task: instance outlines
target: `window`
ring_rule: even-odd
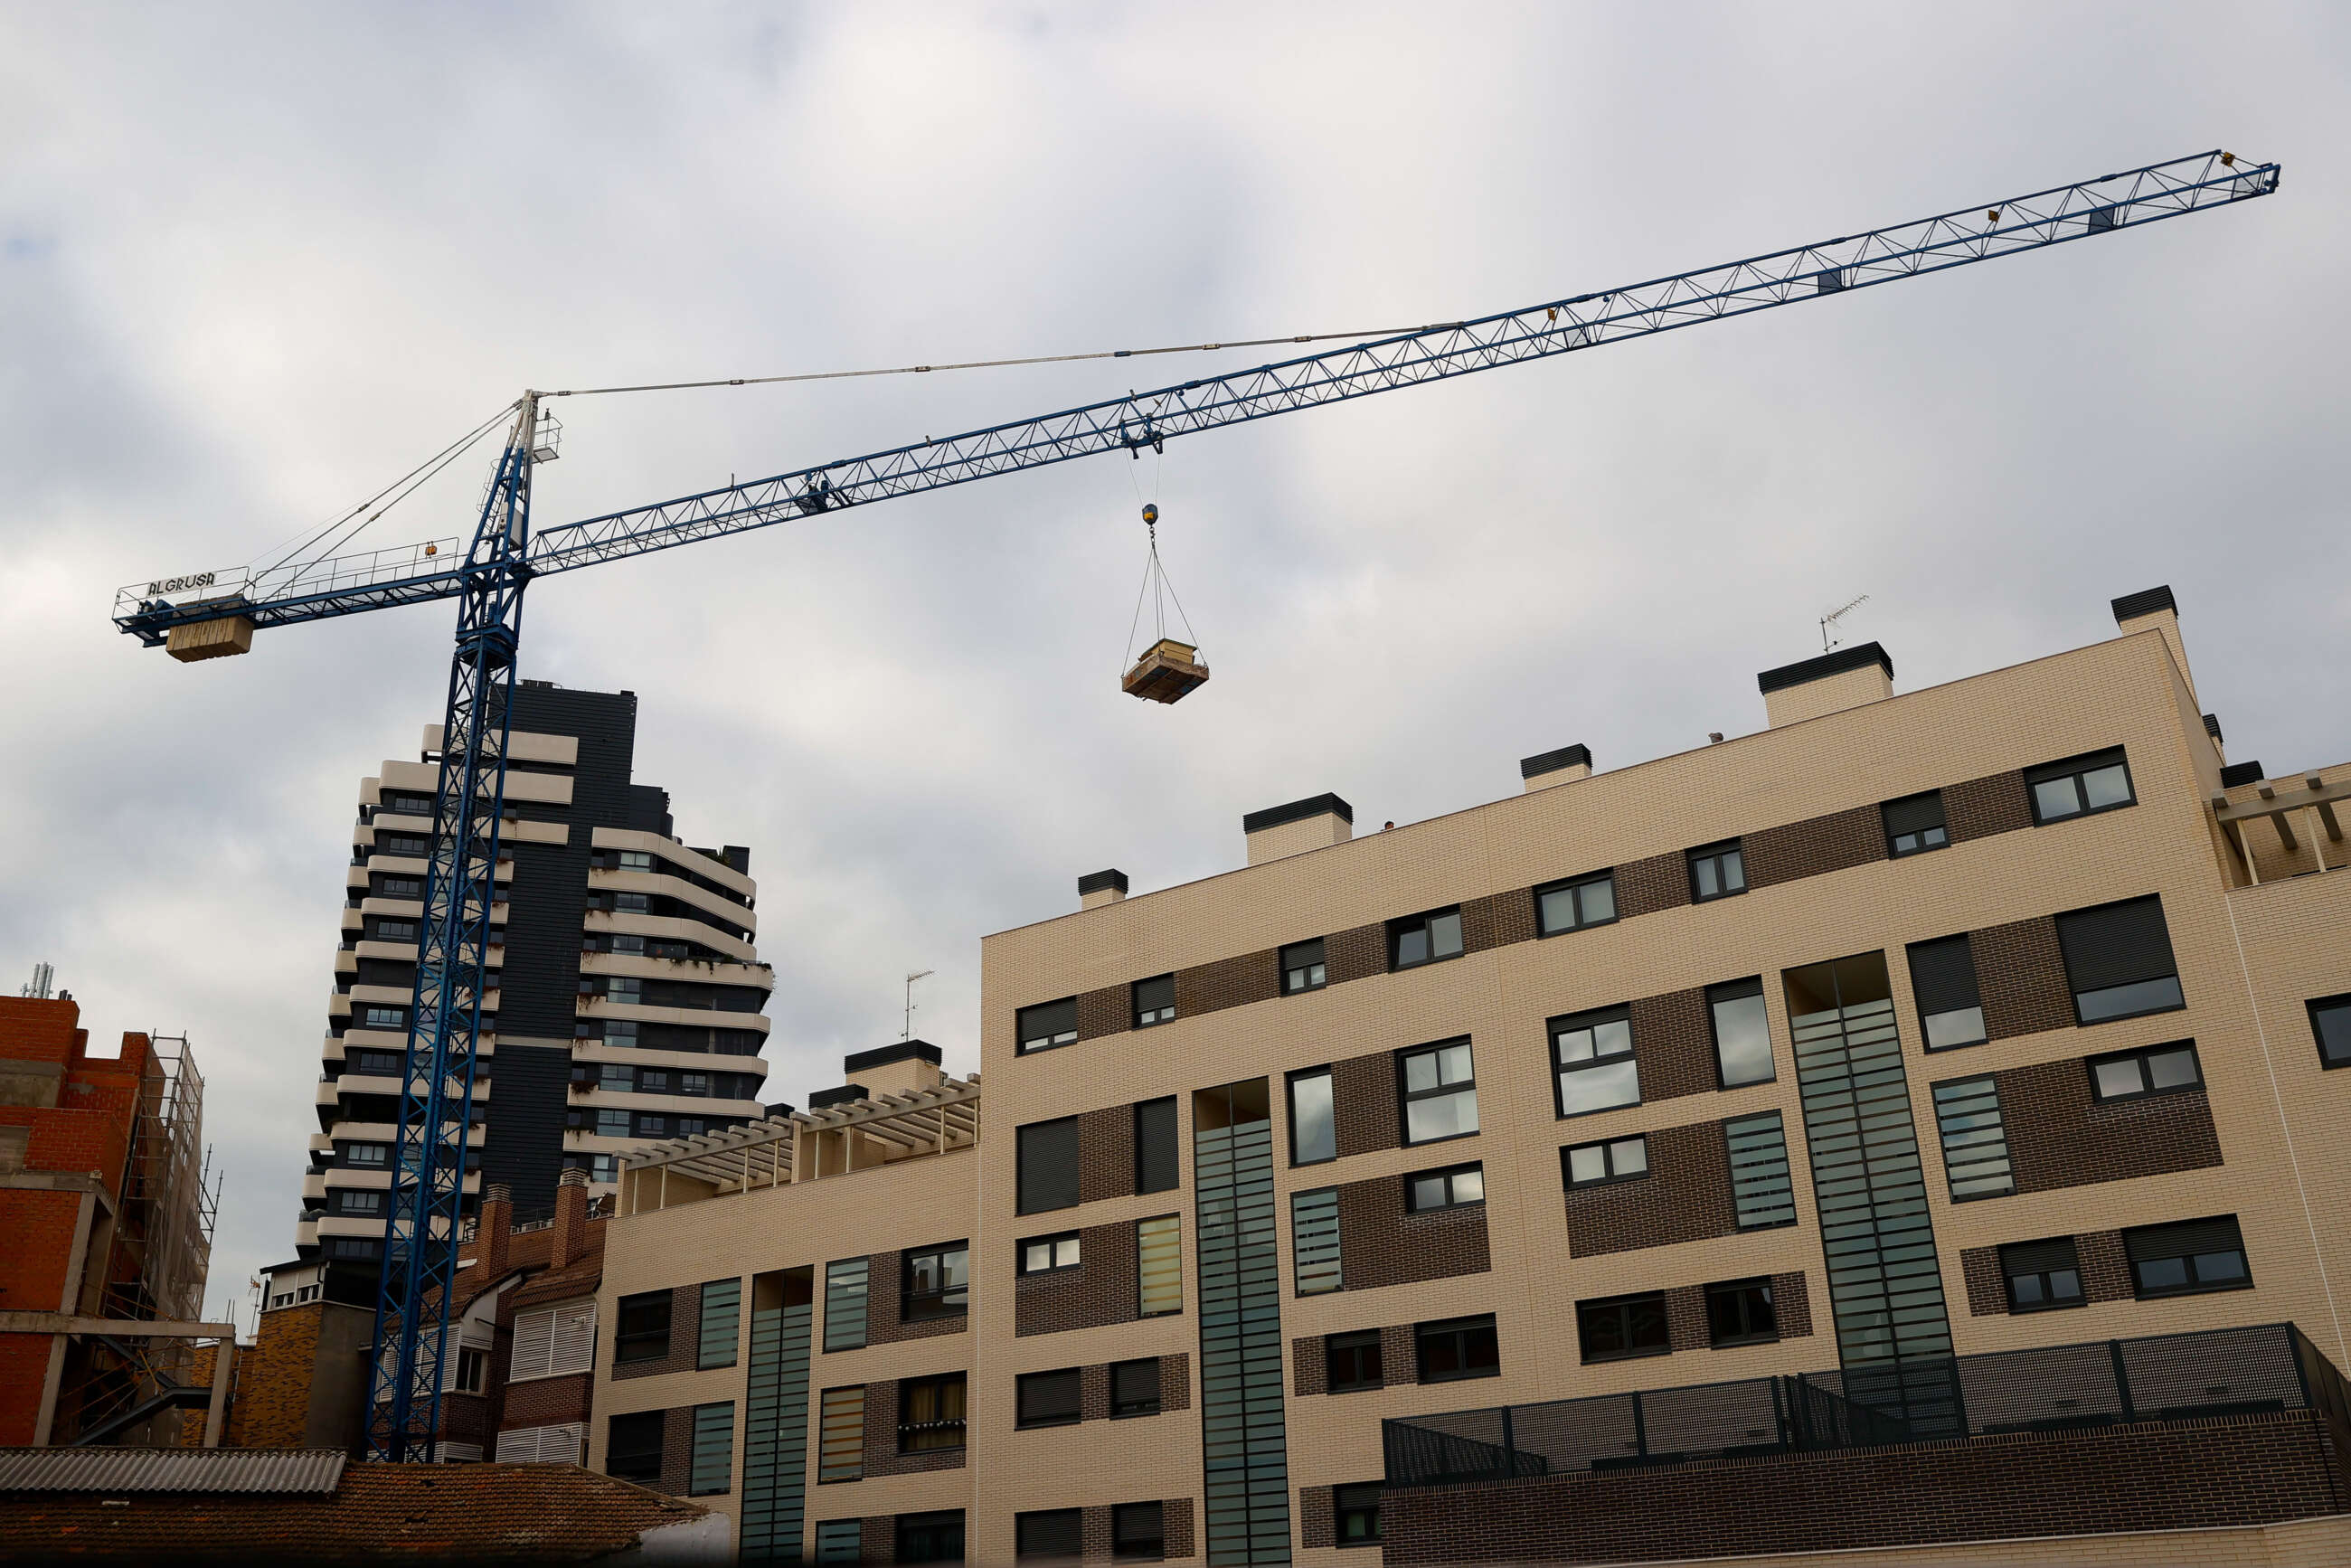
[[[688,1491],[689,1496],[727,1493],[731,1489],[733,1459],[734,1404],[730,1402],[700,1405],[692,1409],[692,1440]]]
[[[867,1343],[870,1268],[869,1259],[862,1257],[829,1262],[826,1268],[823,1331],[823,1349],[828,1352],[862,1348]]]
[[[2150,896],[2057,915],[2057,928],[2078,1021],[2085,1025],[2179,1009],[2185,1005],[2159,897]]]
[[[406,1011],[404,1008],[371,1005],[365,1008],[362,1016],[362,1027],[372,1029],[397,1030],[406,1028]]]
[[[458,1351],[455,1371],[455,1381],[450,1386],[456,1392],[473,1395],[483,1394],[488,1356],[486,1351],[472,1347],[461,1347]]]
[[[1324,940],[1317,939],[1283,946],[1278,954],[1284,994],[1293,994],[1324,988],[1327,983]]]
[[[379,891],[382,896],[413,898],[422,897],[423,884],[421,879],[390,876],[381,877]]]
[[[1778,1340],[1779,1336],[1771,1280],[1760,1278],[1707,1285],[1705,1291],[1710,1345],[1723,1347]]]
[[[1743,866],[1743,855],[1740,841],[1734,840],[1687,851],[1687,861],[1693,901],[1703,902],[1744,893],[1748,889]]]
[[[1910,945],[1907,951],[1914,992],[1927,1049],[1932,1051],[1981,1043],[1988,1038],[1970,938],[1964,934],[1942,939]]]
[[[862,1385],[824,1389],[820,1399],[819,1483],[856,1480],[862,1478],[865,1390]]]
[[[1155,1500],[1116,1505],[1113,1517],[1113,1558],[1123,1560],[1161,1560],[1164,1556],[1164,1513],[1162,1502]]]
[[[1054,1002],[1021,1009],[1017,1015],[1017,1052],[1021,1054],[1073,1044],[1078,1037],[1076,998],[1071,998]]]
[[[2071,1236],[2001,1247],[1999,1256],[2011,1312],[2026,1312],[2085,1305],[2075,1242]]]
[[[1081,1261],[1081,1233],[1071,1231],[1053,1236],[1032,1239],[1020,1242],[1019,1272],[1023,1275],[1035,1274],[1078,1268]]]
[[[1949,840],[1943,802],[1939,790],[1932,790],[1884,804],[1882,811],[1890,857],[1898,858],[1948,847]]]
[[[1954,1202],[2012,1194],[2016,1189],[1995,1078],[1985,1076],[1933,1085],[1933,1095],[1950,1197]]]
[[[380,919],[375,923],[374,940],[392,943],[413,943],[417,939],[418,926],[415,921]]]
[[[1416,1144],[1476,1134],[1479,1127],[1470,1042],[1464,1040],[1403,1052],[1399,1058],[1403,1087],[1405,1143]]]
[[[648,1067],[637,1069],[637,1087],[639,1092],[650,1093],[667,1093],[669,1090],[669,1073],[667,1070]]]
[[[1640,1103],[1640,1088],[1628,1009],[1618,1007],[1551,1019],[1550,1028],[1554,1061],[1557,1110],[1562,1118]]]
[[[2351,994],[2312,999],[2306,1004],[2324,1067],[2330,1069],[2351,1065]]]
[[[895,1518],[895,1561],[900,1563],[959,1563],[965,1560],[965,1517],[960,1510],[901,1515]]]
[[[1775,1079],[1766,1005],[1760,978],[1708,987],[1708,998],[1720,1087],[1726,1089]]]
[[[2125,1231],[2123,1239],[2138,1296],[2145,1298],[2243,1288],[2252,1285],[2247,1260],[2236,1218],[2227,1217]]]
[[[595,1309],[593,1301],[517,1312],[514,1319],[509,1382],[590,1371],[593,1366]]]
[[[618,1301],[614,1363],[625,1364],[663,1359],[668,1354],[672,1315],[672,1292],[664,1290],[621,1297]]]
[[[968,1296],[968,1244],[959,1241],[953,1244],[907,1251],[902,1258],[902,1321],[923,1321],[967,1314]]]
[[[1081,1556],[1082,1542],[1082,1510],[1065,1510],[1021,1513],[1016,1516],[1016,1557],[1022,1559],[1040,1558],[1077,1560]]]
[[[1175,977],[1170,974],[1135,982],[1132,988],[1134,1023],[1136,1028],[1150,1027],[1173,1020],[1176,1017]]]
[[[1136,1223],[1139,1316],[1149,1317],[1181,1312],[1183,1306],[1183,1293],[1180,1218],[1171,1215],[1144,1219]]]
[[[1334,1488],[1333,1497],[1335,1542],[1342,1547],[1374,1545],[1382,1539],[1379,1505],[1382,1490],[1381,1483],[1363,1483]]]
[[[1535,889],[1539,936],[1549,936],[1614,921],[1616,917],[1612,871]]]
[[[1499,1375],[1498,1338],[1493,1315],[1486,1315],[1416,1324],[1414,1332],[1420,1383],[1429,1383]]]
[[[2095,1098],[2101,1102],[2139,1097],[2154,1093],[2202,1087],[2199,1062],[2192,1041],[2184,1041],[2089,1059],[2088,1065]]]
[[[1663,1293],[1653,1293],[1580,1302],[1577,1309],[1582,1359],[1587,1363],[1669,1354],[1670,1344]]]
[[[377,849],[384,854],[413,858],[422,858],[430,855],[430,839],[420,835],[392,833],[379,833],[377,837]]]
[[[1021,1428],[1075,1424],[1081,1418],[1081,1375],[1078,1368],[1071,1368],[1022,1375],[1016,1379],[1016,1425]]]
[[[1115,1363],[1110,1368],[1112,1414],[1114,1418],[1159,1415],[1162,1406],[1160,1361],[1155,1357]]]
[[[646,940],[642,935],[613,935],[609,941],[610,951],[618,954],[643,954],[646,949]]]
[[[678,1074],[677,1094],[692,1097],[708,1097],[711,1093],[711,1075],[704,1072],[683,1071]]]
[[[377,1143],[349,1143],[342,1145],[342,1165],[348,1168],[388,1168],[390,1162],[390,1145]]]
[[[337,1199],[336,1212],[346,1215],[361,1216],[375,1216],[383,1213],[385,1193],[379,1189],[338,1188],[335,1195]]]
[[[857,1564],[862,1562],[862,1521],[856,1518],[819,1521],[816,1530],[816,1562],[820,1564]]]
[[[1135,1189],[1139,1195],[1175,1189],[1180,1186],[1179,1133],[1176,1099],[1170,1096],[1137,1103],[1134,1107]]]
[[[634,977],[607,977],[603,983],[603,994],[609,1001],[637,1005],[642,999],[643,981]]]
[[[651,1113],[637,1113],[635,1119],[634,1134],[641,1137],[664,1138],[670,1135],[669,1118],[664,1114]]]
[[[1464,950],[1460,913],[1458,906],[1392,923],[1390,929],[1390,957],[1392,969],[1401,969],[1461,956]]]
[[[653,857],[648,852],[622,851],[618,854],[618,870],[651,873],[654,869]]]
[[[1329,1188],[1292,1194],[1293,1270],[1296,1292],[1301,1296],[1331,1292],[1343,1288],[1342,1246],[1337,1191]]]
[[[621,893],[612,895],[612,904],[615,911],[620,913],[646,914],[650,912],[650,899],[647,894],[636,893]]]
[[[1027,1214],[1075,1207],[1079,1201],[1079,1121],[1073,1116],[1019,1126],[1017,1131],[1017,1213]]]
[[[741,1280],[734,1279],[705,1282],[701,1286],[696,1368],[700,1370],[727,1367],[737,1364],[740,1323]]]
[[[635,1122],[632,1113],[623,1108],[601,1107],[595,1112],[595,1132],[598,1136],[632,1137]]]
[[[959,1372],[935,1376],[903,1380],[899,1383],[898,1444],[901,1453],[963,1448],[966,1441],[966,1374]]]
[[[347,1051],[344,1071],[348,1073],[371,1076],[399,1077],[403,1073],[405,1060],[402,1052],[353,1049]]]
[[[382,798],[381,809],[394,813],[418,815],[430,815],[434,813],[437,805],[434,797],[410,793],[389,793]]]
[[[2036,823],[2043,824],[2134,804],[2135,797],[2123,747],[2028,769],[2023,777],[2031,793]]]
[[[1290,1073],[1288,1081],[1291,1165],[1323,1163],[1336,1157],[1332,1073],[1328,1066]]]
[[[1375,1329],[1326,1336],[1324,1342],[1326,1389],[1332,1394],[1382,1387],[1384,1383],[1381,1332]]]
[[[1568,1147],[1561,1151],[1564,1185],[1571,1188],[1625,1180],[1646,1176],[1648,1172],[1645,1136],[1635,1137]]]
[[[664,1411],[655,1410],[611,1416],[609,1423],[606,1474],[616,1479],[639,1482],[658,1482],[662,1474]]]
[[[1437,1171],[1410,1175],[1405,1177],[1405,1207],[1411,1212],[1423,1212],[1484,1203],[1481,1164],[1471,1164]]]

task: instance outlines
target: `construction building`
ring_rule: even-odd
[[[1876,643],[1762,674],[1764,729],[1610,772],[1576,744],[1525,759],[1520,794],[1363,837],[1332,794],[1249,815],[1246,868],[1135,897],[1114,871],[1082,879],[1079,911],[985,939],[981,1074],[949,1079],[927,1047],[868,1052],[807,1112],[628,1155],[603,1264],[590,1464],[726,1512],[747,1561],[1204,1557],[1210,1563],[1782,1560],[1821,1563],[2333,1562],[2351,1557],[2351,1354],[2333,1280],[2351,1280],[2351,881],[2340,816],[2351,769],[2230,764],[2189,665],[2171,593],[2116,600],[2115,639],[1900,695]]]
[[[632,781],[637,698],[525,680],[516,688],[491,946],[465,1179],[469,1216],[486,1185],[506,1188],[518,1219],[551,1219],[561,1172],[580,1169],[597,1194],[610,1195],[617,1156],[651,1144],[760,1118],[771,967],[759,962],[747,848],[690,849],[674,835],[667,792]],[[418,928],[441,761],[439,727],[433,726],[415,761],[389,760],[361,782],[309,1160],[294,1262],[272,1272],[266,1301],[298,1305],[307,1293],[371,1309],[381,1261],[414,993]]]
[[[205,1189],[202,1136],[203,1082],[185,1040],[126,1032],[116,1057],[94,1057],[70,993],[0,998],[0,1446],[219,1443],[227,1385],[206,1342],[234,1341],[231,1324],[200,1322],[209,1259],[213,1200]]]

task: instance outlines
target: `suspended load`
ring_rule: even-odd
[[[1144,599],[1151,601],[1155,612],[1155,642],[1123,676],[1122,688],[1128,695],[1165,704],[1174,704],[1207,681],[1210,671],[1198,661],[1197,644],[1167,637],[1164,619],[1165,607],[1173,601],[1186,635],[1194,635],[1160,561],[1156,547],[1155,528],[1159,514],[1155,503],[1144,505],[1142,515],[1150,537],[1144,578],[1130,634],[1130,652]]]

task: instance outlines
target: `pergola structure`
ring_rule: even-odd
[[[977,1145],[980,1135],[980,1080],[977,1073],[967,1080],[947,1078],[935,1086],[905,1093],[876,1096],[767,1119],[718,1132],[675,1139],[622,1156],[622,1213],[630,1214],[664,1207],[673,1198],[695,1200],[834,1176],[895,1162]]]
[[[2345,833],[2336,810],[2339,803],[2351,797],[2351,779],[2329,783],[2314,771],[2302,779],[2300,788],[2268,780],[2260,783],[2252,799],[2232,804],[2225,795],[2212,798],[2214,816],[2235,848],[2255,883],[2261,880],[2252,847],[2244,837],[2247,824],[2264,819],[2272,823],[2283,849],[2291,854],[2302,848],[2293,820],[2307,811],[2316,821],[2304,823],[2318,870],[2338,869],[2351,862],[2351,852],[2342,848]],[[2337,846],[2335,865],[2329,866],[2323,838]]]

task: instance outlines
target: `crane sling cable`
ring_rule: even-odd
[[[2273,193],[2282,171],[2214,151],[1747,260],[1392,337],[814,467],[531,533],[528,514],[540,392],[523,394],[463,560],[428,561],[414,549],[383,550],[247,573],[225,594],[213,572],[131,585],[117,594],[116,624],[147,645],[168,645],[175,631],[218,622],[281,626],[450,597],[461,601],[448,689],[386,1241],[381,1245],[366,1451],[376,1459],[431,1458],[437,1448],[447,1323],[460,1234],[465,1130],[470,1116],[523,591],[533,578],[1098,453],[1131,451],[1184,434],[1812,299],[2116,232]]]

